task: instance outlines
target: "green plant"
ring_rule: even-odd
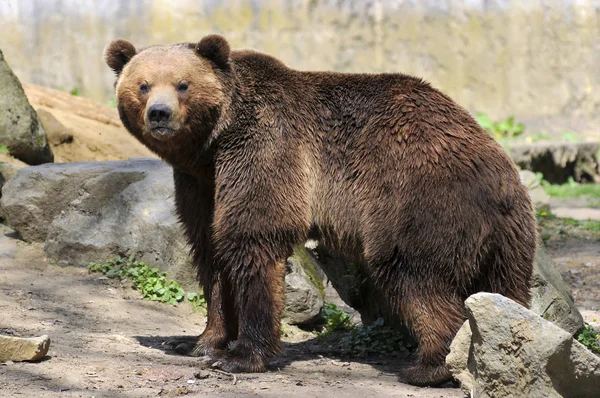
[[[199,312],[206,314],[206,307],[207,303],[202,291],[200,293],[194,292],[188,292],[186,296],[187,299],[191,304],[194,311]]]
[[[531,135],[527,138],[527,142],[533,143],[534,142],[551,140],[552,138],[553,137],[548,134],[543,132],[539,132]]]
[[[151,268],[143,262],[136,261],[134,256],[124,257],[119,256],[101,263],[89,263],[89,272],[99,272],[110,278],[127,279],[131,280],[134,288],[138,290],[142,293],[143,297],[149,300],[167,303],[174,305],[179,302],[183,301],[186,297],[184,290],[178,282],[167,278],[167,274],[161,271],[157,268]],[[206,302],[202,293],[188,292],[187,297],[195,311],[204,311]]]
[[[399,331],[384,324],[383,318],[379,318],[369,326],[361,326],[354,329],[349,335],[342,338],[341,345],[346,346],[348,351],[354,356],[363,357],[373,354],[399,356],[406,356],[408,352],[404,342],[404,337]]]
[[[503,121],[497,122],[493,121],[486,113],[477,113],[475,117],[480,126],[491,134],[496,139],[514,138],[522,134],[525,130],[524,124],[520,123],[516,123],[513,116],[509,117]]]
[[[355,326],[351,319],[350,315],[342,310],[333,303],[325,303],[323,310],[323,315],[325,319],[325,326],[320,335],[326,335],[332,332],[339,331],[343,331],[352,330]]]
[[[79,88],[78,87],[74,87],[76,88],[73,88],[70,92],[71,95],[75,96],[79,96],[80,94]]]
[[[595,353],[600,353],[600,336],[588,323],[584,323],[584,328],[580,331],[576,337],[578,341],[588,348],[591,351]]]
[[[577,135],[571,132],[567,131],[563,131],[561,134],[563,141],[570,142],[580,142],[581,140],[581,138]]]
[[[9,153],[9,151],[6,145],[0,145],[0,153]]]
[[[568,181],[563,184],[552,184],[542,179],[541,184],[548,195],[555,197],[564,198],[591,197],[594,198],[600,198],[600,184],[582,184],[574,181],[573,177],[569,177]]]
[[[117,106],[115,98],[111,98],[107,103],[108,106],[114,108],[118,107]]]

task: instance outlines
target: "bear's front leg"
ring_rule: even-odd
[[[214,198],[214,171],[210,169],[197,169],[198,175],[193,176],[174,168],[175,194],[177,212],[185,230],[187,239],[192,248],[193,260],[197,270],[199,281],[203,289],[207,305],[207,324],[203,333],[193,342],[186,340],[173,342],[174,350],[181,354],[196,356],[202,356],[211,355],[218,351],[226,348],[229,342],[237,339],[238,324],[230,284],[220,267],[215,264],[213,242],[211,232],[211,223],[213,218]]]
[[[209,358],[227,347],[228,343],[237,339],[238,327],[237,319],[234,308],[234,302],[231,296],[231,287],[227,279],[220,273],[215,273],[210,280],[203,283],[207,305],[207,324],[205,330],[198,338],[194,346],[190,347],[184,345],[176,347],[176,351],[193,356],[202,357],[208,356]]]
[[[208,365],[232,372],[261,372],[265,370],[268,359],[280,353],[282,349],[280,339],[280,318],[284,305],[284,295],[285,259],[288,255],[281,255],[282,246],[276,245],[277,240],[263,235],[259,237],[238,237],[226,244],[227,249],[222,256],[224,270],[231,285],[238,317],[238,338],[233,348],[228,351],[223,350],[205,358],[204,365]],[[282,244],[291,254],[291,245]]]

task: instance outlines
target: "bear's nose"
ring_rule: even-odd
[[[149,121],[154,122],[168,121],[172,114],[171,110],[167,105],[163,104],[154,104],[149,108],[148,113],[148,117]]]

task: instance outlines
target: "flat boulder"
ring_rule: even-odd
[[[168,272],[170,278],[175,279],[188,289],[197,289],[196,275],[189,253],[190,249],[175,212],[173,172],[171,167],[157,159],[133,159],[135,160],[52,164],[22,168],[4,185],[0,201],[8,224],[18,232],[24,240],[32,242],[44,242],[45,252],[50,262],[60,265],[86,266],[91,262],[101,262],[119,255],[133,255],[139,260]],[[311,322],[319,313],[323,305],[322,295],[306,267],[302,267],[297,257],[291,257],[288,262],[286,313],[291,324]]]

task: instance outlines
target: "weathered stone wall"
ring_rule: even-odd
[[[106,101],[110,98],[113,78],[101,59],[102,50],[110,40],[120,37],[129,39],[137,45],[199,40],[203,35],[213,32],[224,34],[234,47],[250,47],[262,50],[280,58],[294,68],[362,72],[403,72],[423,77],[442,89],[472,111],[484,111],[497,118],[513,114],[524,120],[559,117],[570,127],[580,130],[600,113],[600,75],[597,70],[600,53],[600,2],[596,0],[329,0],[127,0],[1,0],[0,5],[0,47],[21,80],[70,90],[77,87],[82,95]]]

